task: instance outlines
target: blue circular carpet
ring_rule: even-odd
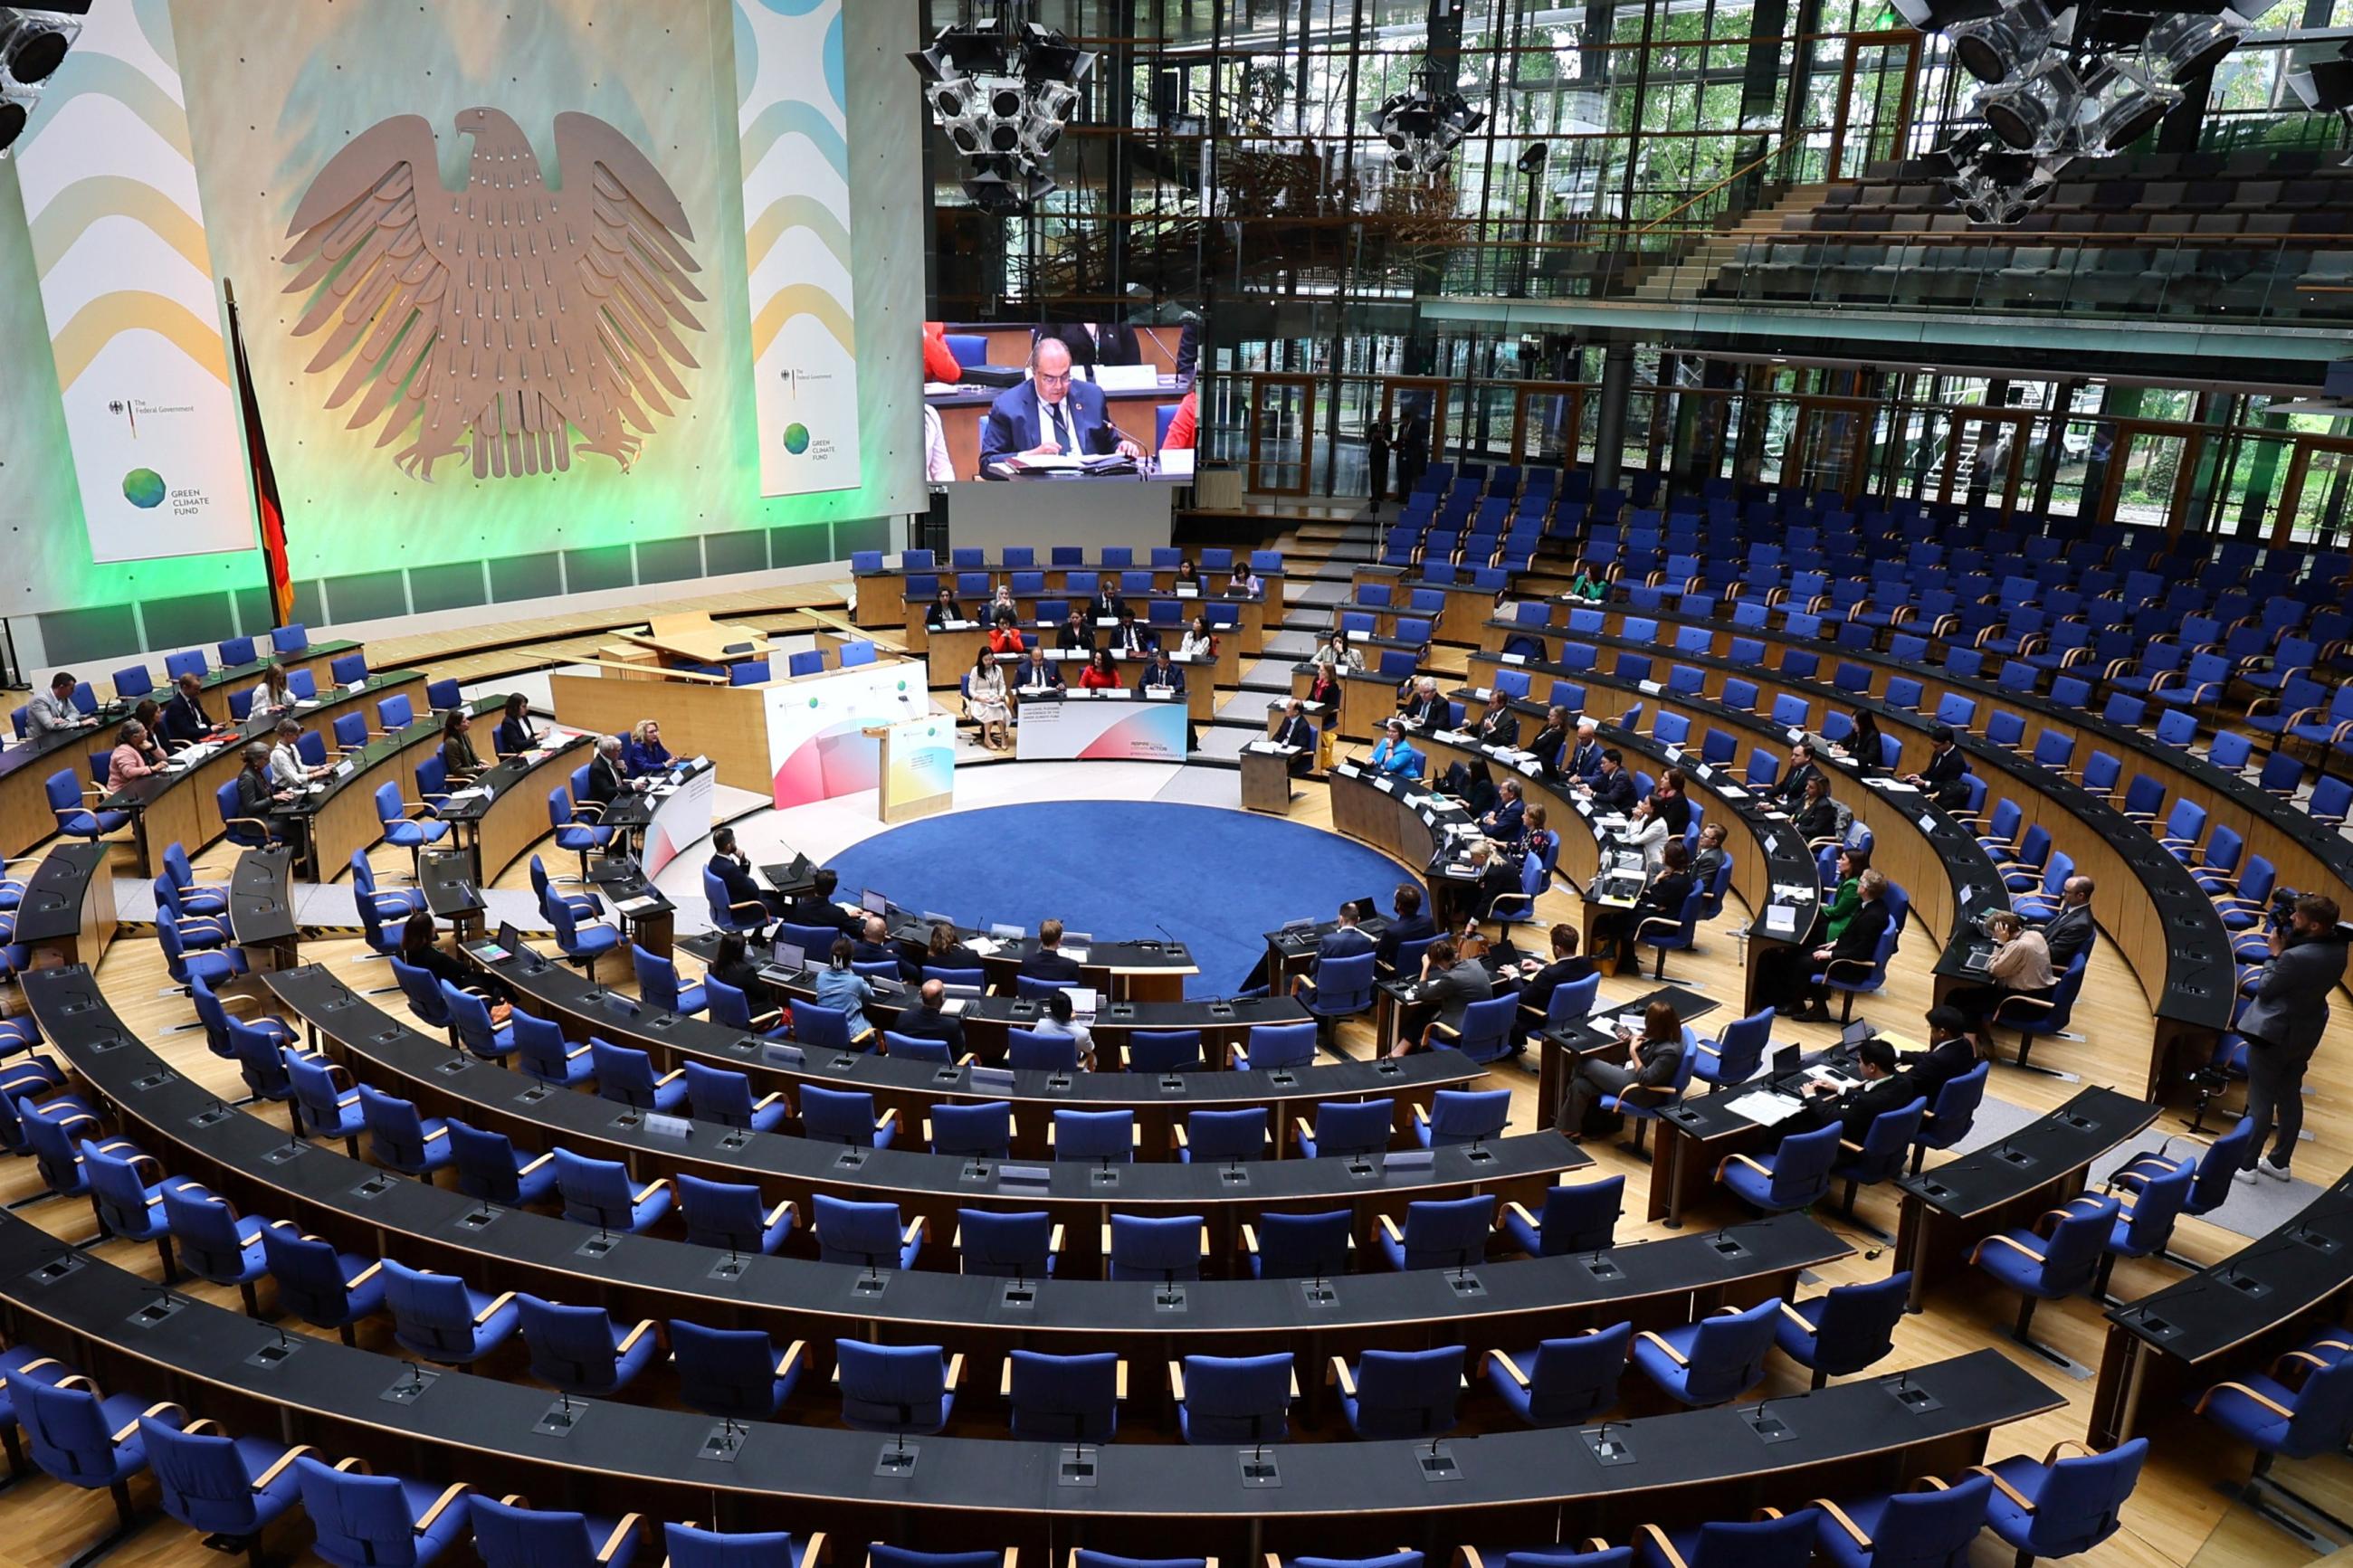
[[[1187,983],[1190,994],[1227,994],[1240,988],[1265,952],[1264,933],[1293,919],[1328,920],[1343,900],[1370,897],[1385,911],[1399,880],[1414,880],[1384,855],[1330,832],[1239,810],[1166,803],[1078,801],[999,806],[934,816],[885,830],[831,858],[845,899],[871,887],[907,908],[944,914],[966,926],[1015,922],[1032,931],[1048,917],[1104,940],[1153,938],[1156,922],[1191,947],[1201,973]]]

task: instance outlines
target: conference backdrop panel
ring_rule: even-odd
[[[210,264],[213,300],[233,287],[283,507],[300,615],[319,622],[348,615],[352,583],[395,584],[396,608],[420,611],[823,561],[878,543],[887,517],[922,507],[918,377],[921,270],[892,260],[921,254],[920,149],[907,17],[832,0],[687,0],[619,7],[596,0],[514,0],[498,6],[420,6],[413,0],[134,1],[139,33],[179,81],[201,225],[165,236],[193,280],[192,249]],[[142,644],[159,647],[139,605],[208,594],[223,609],[222,636],[265,610],[249,501],[239,496],[240,549],[179,559],[119,563],[93,544],[46,318],[34,290],[0,289],[0,362],[23,370],[23,395],[0,399],[0,523],[31,563],[22,583],[0,586],[0,614],[131,608]],[[36,234],[21,215],[35,176],[0,163],[0,277],[37,276]],[[43,614],[41,628],[70,655],[98,621]],[[519,253],[546,258],[538,268],[485,261]]]

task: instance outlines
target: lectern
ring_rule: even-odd
[[[880,820],[892,825],[947,811],[953,807],[955,739],[954,718],[935,713],[925,718],[862,728],[861,732],[878,741],[878,805]]]

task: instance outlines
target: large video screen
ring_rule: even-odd
[[[1192,476],[1193,370],[1198,361],[1200,328],[1198,317],[1171,315],[1166,322],[927,323],[925,353],[925,464],[927,479],[935,485],[1067,475],[1189,481]]]

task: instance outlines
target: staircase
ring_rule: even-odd
[[[1710,235],[1692,249],[1639,279],[1630,297],[1642,302],[1683,302],[1698,297],[1715,279],[1719,270],[1732,260],[1739,245],[1779,233],[1782,218],[1813,210],[1829,188],[1821,183],[1792,186],[1768,205],[1750,210],[1730,227]]]

